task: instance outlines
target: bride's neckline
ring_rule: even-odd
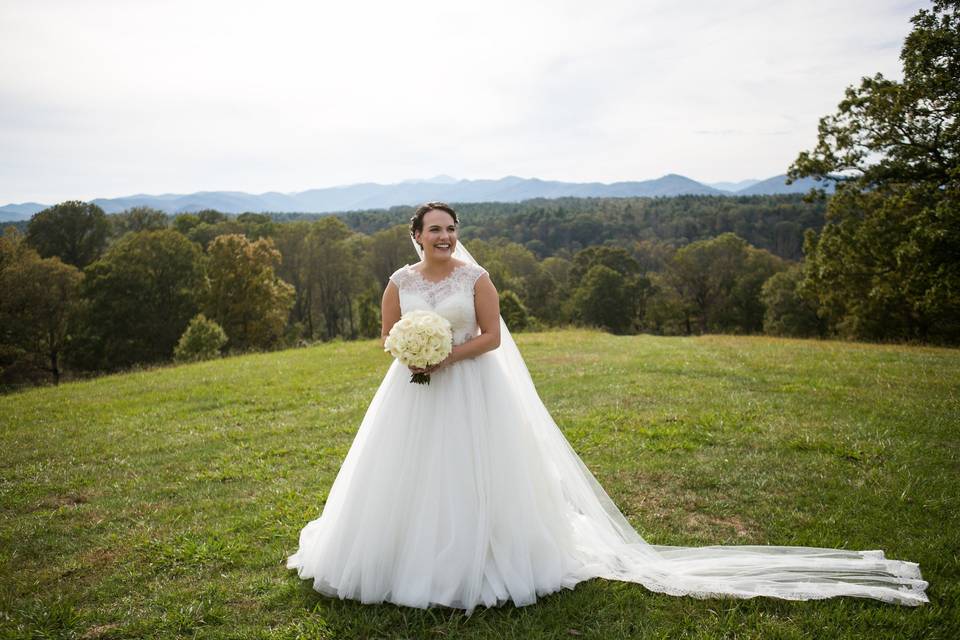
[[[461,268],[467,266],[467,263],[462,263],[455,266],[454,267],[449,274],[438,280],[431,280],[426,277],[418,270],[414,268],[414,265],[407,265],[409,270],[416,274],[419,278],[428,283],[434,285],[440,284],[449,279]]]

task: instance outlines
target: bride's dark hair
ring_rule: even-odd
[[[419,206],[416,210],[414,214],[410,219],[410,234],[413,239],[417,231],[423,231],[423,218],[426,213],[432,210],[438,209],[447,212],[453,219],[455,224],[459,223],[457,215],[453,208],[444,202],[429,202]]]

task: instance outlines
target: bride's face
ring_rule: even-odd
[[[419,233],[417,237],[423,248],[426,259],[447,260],[452,256],[457,243],[457,226],[450,214],[440,209],[432,209],[422,216],[423,228]]]

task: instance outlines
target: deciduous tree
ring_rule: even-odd
[[[58,257],[64,262],[82,269],[99,257],[106,248],[110,229],[110,224],[103,210],[95,204],[78,201],[67,201],[35,213],[28,224],[26,238],[28,243],[35,248],[42,257]]]
[[[208,268],[209,288],[203,307],[206,316],[220,325],[229,337],[228,346],[235,349],[270,348],[282,338],[290,309],[294,301],[294,287],[276,276],[275,267],[280,263],[280,255],[271,239],[261,238],[253,243],[240,233],[217,236],[208,247],[209,264]]]
[[[101,258],[87,267],[81,289],[83,302],[77,334],[70,343],[70,356],[74,363],[86,369],[114,370],[137,363],[161,362],[169,359],[177,342],[190,320],[196,313],[204,291],[203,258],[200,248],[172,229],[129,233],[113,244]]]
[[[59,382],[61,374],[61,357],[67,337],[70,317],[77,301],[77,290],[83,274],[74,266],[63,263],[58,257],[42,258],[11,226],[0,239],[0,336],[0,382],[10,384],[26,379],[52,379],[55,384]]]
[[[851,336],[876,339],[915,339],[960,342],[960,194],[960,1],[935,0],[931,9],[922,9],[912,18],[913,28],[901,49],[904,81],[889,80],[880,74],[862,79],[859,87],[849,86],[835,114],[820,119],[817,146],[811,151],[801,152],[787,173],[791,179],[808,176],[837,183],[837,192],[828,202],[827,223],[819,234],[807,230],[805,239],[806,269],[801,289],[815,296],[832,331]]]

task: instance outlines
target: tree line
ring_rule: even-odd
[[[676,246],[711,238],[726,232],[735,233],[757,248],[765,249],[788,260],[800,260],[803,256],[803,233],[807,228],[820,229],[825,221],[825,205],[821,202],[806,202],[800,194],[749,196],[723,196],[687,195],[671,197],[583,198],[568,197],[552,199],[538,198],[516,203],[461,203],[457,209],[463,220],[461,230],[465,237],[484,240],[507,238],[529,248],[540,260],[556,254],[568,258],[581,249],[598,244],[617,244],[625,246],[638,239],[663,242]],[[403,222],[409,215],[407,207],[395,207],[388,210],[350,212],[342,217],[353,230],[370,234]]]
[[[379,302],[389,275],[401,265],[417,261],[406,224],[396,224],[368,234],[350,228],[341,215],[280,222],[265,214],[229,215],[210,210],[173,216],[143,207],[108,216],[95,204],[69,200],[33,215],[23,233],[10,226],[0,240],[0,345],[0,363],[6,385],[28,380],[59,379],[64,368],[76,373],[109,371],[170,360],[182,344],[202,343],[196,335],[223,336],[216,349],[228,352],[286,347],[319,340],[368,338],[380,334]],[[470,239],[465,229],[462,237],[500,289],[504,316],[516,331],[571,325],[590,325],[621,333],[645,331],[668,334],[714,331],[761,332],[764,324],[760,287],[773,273],[786,269],[789,262],[730,233],[678,247],[656,240],[622,238],[541,259],[525,245],[506,238]]]

